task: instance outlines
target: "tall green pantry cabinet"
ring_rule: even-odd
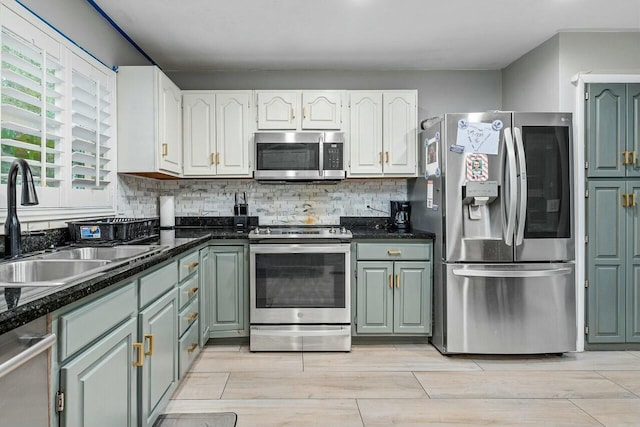
[[[587,328],[587,345],[640,343],[640,158],[640,84],[590,84],[587,89],[586,102],[587,112],[586,147],[587,191]]]

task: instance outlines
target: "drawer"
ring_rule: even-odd
[[[179,341],[179,378],[182,379],[195,359],[198,355],[200,351],[200,347],[198,338],[199,322],[195,321],[185,334]]]
[[[431,257],[431,243],[357,243],[357,260],[429,260]]]
[[[187,306],[184,310],[180,311],[179,318],[179,337],[189,328],[189,326],[197,320],[199,316],[199,302],[198,298],[194,298],[191,303],[187,305]]]
[[[180,285],[179,290],[179,309],[181,309],[188,303],[191,298],[199,292],[199,274],[195,274]]]
[[[199,252],[197,251],[193,253],[182,258],[178,261],[179,265],[179,281],[182,282],[186,278],[193,273],[197,271],[199,263]]]
[[[59,317],[59,360],[64,360],[103,335],[127,319],[134,317],[137,313],[137,302],[135,282],[131,282],[127,285]]]
[[[177,266],[177,262],[173,262],[155,271],[140,278],[140,308],[145,306],[165,293],[172,287],[176,286],[178,277]]]

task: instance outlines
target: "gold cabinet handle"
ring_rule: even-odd
[[[220,163],[220,153],[218,153],[220,152],[216,153],[216,164],[219,165]]]
[[[622,207],[626,208],[630,206],[629,201],[629,196],[631,195],[624,193],[626,194],[622,194],[623,199],[622,206]]]
[[[144,339],[149,341],[149,351],[145,352],[144,353],[145,356],[152,356],[154,353],[154,335],[152,334],[145,334],[144,337]]]
[[[187,350],[188,353],[191,353],[195,351],[195,350],[198,346],[198,344],[197,343],[193,343]]]
[[[305,120],[307,116],[306,111],[306,107],[307,106],[303,107],[303,117]]]
[[[382,164],[383,162],[383,153],[381,152],[379,152],[379,164]]]
[[[142,367],[144,362],[144,348],[143,343],[133,343],[132,345],[134,349],[137,353],[137,359],[133,362],[133,366],[136,367]]]
[[[295,110],[292,106],[291,111],[291,116],[292,120],[295,120],[296,116],[295,115]]]
[[[635,167],[635,166],[637,163],[637,154],[635,150],[631,152],[631,165]]]
[[[190,322],[195,320],[199,315],[199,313],[198,312],[194,312],[185,318],[185,319]]]
[[[199,262],[194,262],[190,263],[184,266],[188,269],[192,269],[198,266],[199,264]]]
[[[395,278],[396,276],[396,288],[399,288],[400,286],[400,275],[396,275]]]
[[[630,201],[629,207],[634,207],[636,206],[635,195],[635,194],[631,193],[633,194],[629,194],[631,202]]]
[[[401,255],[401,251],[399,250],[388,250],[388,255]]]
[[[392,290],[393,288],[393,277],[390,273],[389,278],[389,286]]]
[[[168,154],[168,144],[164,143],[162,145],[162,156],[167,156]]]
[[[194,294],[198,292],[199,288],[198,287],[194,287],[194,288],[189,289],[187,293],[189,297],[193,296]]]
[[[210,153],[210,164],[213,165],[215,164],[215,153]]]
[[[389,152],[387,152],[389,151],[385,152],[386,160],[387,165],[389,162]]]
[[[623,151],[622,154],[623,158],[622,165],[627,165],[629,164],[629,160],[628,155],[629,157],[630,152],[627,151]]]

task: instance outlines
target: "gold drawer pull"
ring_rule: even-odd
[[[194,312],[185,318],[185,319],[190,322],[195,320],[199,315],[199,313],[198,312]]]
[[[401,255],[401,251],[399,250],[388,250],[388,255]]]
[[[190,263],[184,266],[188,269],[192,269],[198,266],[199,264],[199,262],[194,262]]]
[[[145,334],[144,337],[145,340],[149,340],[149,351],[144,353],[145,356],[152,356],[154,353],[154,335],[152,334]]]
[[[389,278],[389,286],[392,290],[393,288],[393,277],[390,273]]]
[[[396,275],[396,288],[399,288],[400,286],[400,276],[398,275]]]
[[[199,289],[198,287],[193,287],[195,288],[191,288],[188,292],[188,296],[190,297],[197,293]]]
[[[198,344],[197,343],[193,343],[187,350],[188,353],[191,353],[195,351],[195,350],[198,346]]]
[[[143,343],[133,343],[132,345],[134,349],[137,353],[137,360],[134,361],[133,364],[134,367],[142,367],[144,362],[144,348]]]

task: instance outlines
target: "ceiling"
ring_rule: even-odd
[[[318,69],[350,70],[501,69],[560,31],[640,31],[640,0],[302,0],[93,0],[96,4],[162,68],[169,71]]]

